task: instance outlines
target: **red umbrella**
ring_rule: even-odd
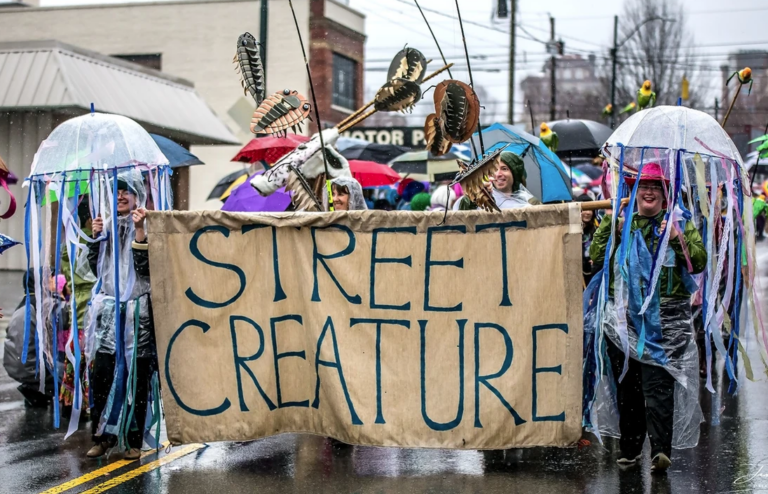
[[[354,178],[360,183],[362,187],[369,187],[386,185],[390,185],[398,182],[402,179],[399,174],[388,166],[369,161],[353,160],[349,160],[349,164],[350,170]]]
[[[290,134],[285,137],[280,137],[270,136],[252,139],[249,143],[244,146],[232,160],[234,162],[240,162],[253,163],[259,161],[265,161],[271,165],[301,144],[306,142],[310,139],[304,135]]]

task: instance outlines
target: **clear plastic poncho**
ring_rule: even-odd
[[[359,182],[355,179],[351,177],[341,176],[331,180],[331,183],[340,186],[346,187],[349,192],[348,210],[367,210],[368,208],[364,197],[362,188]]]
[[[499,209],[512,209],[530,206],[539,203],[535,197],[524,185],[520,184],[517,191],[510,194],[504,193],[493,188],[492,195]]]

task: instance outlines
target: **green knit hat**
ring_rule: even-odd
[[[501,161],[510,169],[514,179],[513,192],[519,190],[520,185],[526,186],[527,173],[525,169],[524,162],[522,158],[513,152],[505,151],[500,154]]]
[[[424,192],[415,195],[410,203],[410,207],[412,211],[424,211],[431,206],[431,194]]]

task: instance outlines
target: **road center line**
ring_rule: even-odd
[[[119,460],[94,471],[88,473],[69,481],[42,492],[41,494],[57,494],[61,493],[105,475],[132,463],[136,462],[136,460]],[[156,453],[155,449],[142,453],[141,458]],[[161,445],[161,450],[167,447],[169,443],[166,442]]]
[[[149,472],[186,455],[207,446],[203,444],[191,444],[180,449],[159,459],[142,466],[129,471],[119,476],[102,483],[80,494],[96,494],[104,492],[123,483],[133,479],[145,473]]]

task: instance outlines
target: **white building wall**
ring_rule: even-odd
[[[30,112],[19,112],[11,114],[0,112],[0,154],[11,172],[19,178],[19,183],[9,186],[17,201],[17,207],[16,214],[8,220],[0,220],[0,232],[1,232],[20,242],[24,243],[24,225],[25,211],[24,207],[28,189],[22,189],[23,180],[29,173],[31,163],[41,141],[45,139],[54,127],[54,116],[49,112],[44,113]],[[23,244],[5,251],[0,257],[0,269],[26,269],[26,254]],[[0,211],[5,212],[8,206],[7,193],[0,188]]]
[[[333,0],[327,0],[325,6],[325,16],[330,19],[355,31],[361,33],[365,33],[365,18],[347,5],[345,3]]]
[[[247,30],[259,39],[259,0],[213,0],[200,2],[139,3],[114,5],[78,6],[55,8],[8,8],[0,10],[0,42],[53,39],[109,55],[162,53],[162,71],[193,81],[197,90],[216,113],[245,144],[252,136],[241,129],[250,122],[236,122],[227,113],[243,95],[233,62],[238,36]],[[269,0],[267,72],[267,89],[269,93],[291,87],[305,95],[309,94],[305,69],[288,2],[284,0]],[[193,146],[192,151],[207,164],[191,168],[190,209],[220,209],[220,201],[204,201],[213,185],[226,174],[243,166],[228,162],[239,150],[239,146]],[[293,0],[305,44],[309,39],[309,0]],[[9,155],[0,147],[0,153],[11,166],[18,167],[16,160],[23,159],[24,171],[19,175],[22,179],[28,173],[32,155],[22,154]],[[0,231],[9,233],[0,223]],[[0,143],[4,135],[0,126]]]

